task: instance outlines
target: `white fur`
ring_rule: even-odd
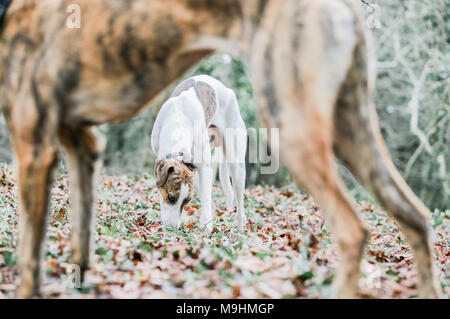
[[[163,224],[167,226],[171,226],[178,229],[181,223],[181,218],[182,208],[181,206],[184,200],[188,197],[189,193],[189,188],[187,184],[183,183],[180,189],[180,194],[178,199],[175,205],[171,205],[167,204],[162,200],[162,196],[160,194],[160,205],[162,214],[161,215],[162,220]]]
[[[162,107],[155,121],[151,137],[152,149],[157,159],[163,159],[167,154],[182,152],[194,159],[201,159],[201,161],[194,161],[197,167],[196,174],[196,186],[201,202],[201,214],[200,221],[208,230],[212,229],[212,220],[214,215],[212,197],[212,184],[211,151],[208,132],[205,120],[203,108],[193,87],[174,97],[169,98]],[[217,101],[216,111],[209,125],[214,125],[224,137],[227,129],[239,129],[238,136],[231,142],[236,144],[237,152],[227,152],[225,163],[221,163],[220,179],[227,201],[227,205],[232,205],[234,196],[237,206],[237,217],[239,228],[243,228],[246,220],[243,202],[243,196],[245,185],[245,156],[247,144],[247,136],[245,124],[241,117],[236,97],[233,91],[225,87],[221,82],[207,75],[200,75],[191,78],[197,81],[207,82],[215,90]],[[161,213],[163,222],[173,220],[171,211],[168,207],[169,205],[161,204]],[[202,130],[198,131],[193,130],[199,127],[199,123]],[[234,183],[231,188],[231,179]]]

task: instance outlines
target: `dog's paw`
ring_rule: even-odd
[[[200,227],[204,229],[204,231],[211,232],[212,232],[213,226],[213,218],[211,217],[208,218],[201,214],[200,221]]]
[[[201,227],[203,228],[205,232],[210,233],[211,233],[213,229],[212,220],[211,222],[201,223]]]
[[[233,200],[229,200],[229,202],[227,199],[225,206],[226,204],[227,209],[229,210],[233,210],[234,206],[234,202]]]
[[[246,218],[244,217],[242,218],[238,218],[237,221],[237,226],[239,231],[242,232],[245,230],[246,222]]]

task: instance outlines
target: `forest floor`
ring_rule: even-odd
[[[212,234],[206,234],[198,227],[199,201],[194,199],[184,210],[182,228],[177,231],[160,228],[159,197],[152,178],[148,175],[143,177],[103,176],[99,185],[96,220],[97,238],[93,265],[81,290],[72,288],[73,280],[67,273],[67,267],[70,262],[70,226],[69,189],[66,175],[57,178],[52,187],[51,211],[46,239],[42,297],[47,298],[323,298],[329,296],[333,276],[339,260],[336,248],[331,239],[321,210],[314,203],[311,197],[300,192],[294,187],[280,189],[258,186],[246,190],[245,201],[248,223],[245,233],[239,234],[235,228],[235,212],[226,209],[220,187],[213,187],[213,197],[217,210]],[[357,206],[361,217],[370,228],[371,234],[362,262],[359,296],[363,298],[409,298],[417,296],[416,282],[417,276],[413,266],[411,252],[396,224],[385,212],[369,202],[360,202]],[[10,168],[3,165],[0,169],[0,297],[12,298],[17,284],[17,266],[16,243],[18,235],[18,213],[17,186]],[[435,263],[439,271],[439,280],[448,299],[450,292],[450,211],[433,213]]]

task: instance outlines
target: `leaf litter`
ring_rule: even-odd
[[[243,234],[236,230],[235,209],[227,208],[220,187],[213,186],[213,198],[216,208],[213,230],[209,235],[199,225],[200,203],[196,198],[184,208],[181,230],[168,229],[161,226],[159,198],[153,179],[149,176],[102,176],[97,186],[96,237],[92,266],[86,275],[86,281],[80,289],[73,288],[73,279],[68,271],[70,264],[70,202],[67,175],[62,175],[53,182],[43,265],[42,298],[325,298],[330,296],[332,280],[339,262],[337,250],[328,231],[324,215],[313,199],[293,186],[281,189],[267,186],[249,187],[245,193],[245,204],[248,223]],[[356,205],[361,217],[370,229],[370,236],[362,262],[358,296],[362,298],[409,298],[417,296],[417,277],[410,249],[396,223],[382,210],[373,203],[361,202]],[[0,298],[13,298],[18,282],[17,252],[18,214],[17,186],[12,169],[7,166],[0,166]],[[450,294],[450,213],[446,212],[433,212],[434,246],[434,260],[446,299]]]

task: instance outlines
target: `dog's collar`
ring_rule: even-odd
[[[173,152],[175,153],[170,153],[165,156],[164,158],[167,159],[176,159],[181,161],[185,163],[191,163],[192,161],[191,156],[182,152]]]
[[[191,169],[195,169],[196,167],[192,160],[191,156],[182,152],[173,152],[175,153],[170,153],[165,156],[164,158],[167,159],[175,159],[181,162],[187,166]]]

